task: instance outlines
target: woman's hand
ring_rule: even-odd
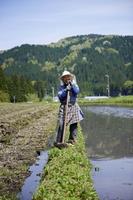
[[[71,90],[71,87],[70,83],[69,83],[66,88],[68,92],[69,91]]]

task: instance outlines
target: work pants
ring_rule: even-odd
[[[75,140],[77,135],[77,131],[78,123],[73,123],[75,124],[71,124],[69,127],[69,140]],[[56,140],[57,143],[63,142],[62,141],[64,126],[64,122],[62,125],[61,123],[58,129]]]

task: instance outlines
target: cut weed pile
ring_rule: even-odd
[[[82,135],[81,131],[79,131],[78,140],[76,144],[74,146],[72,145],[67,148],[60,149],[56,148],[52,148],[49,152],[49,161],[45,169],[44,175],[42,179],[43,179],[38,190],[32,199],[37,200],[90,200],[98,200],[98,197],[93,187],[93,185],[90,173],[92,167],[90,163],[87,158],[87,156],[85,150],[85,146],[84,139]]]

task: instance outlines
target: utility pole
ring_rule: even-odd
[[[16,96],[14,94],[13,98],[13,102],[16,103]]]
[[[105,76],[107,79],[107,89],[108,97],[110,97],[110,84],[109,75],[107,73]]]
[[[53,102],[54,100],[54,87],[52,87],[52,92]]]

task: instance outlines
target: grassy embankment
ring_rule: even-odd
[[[93,185],[90,173],[92,168],[91,164],[88,159],[85,150],[85,144],[83,136],[81,130],[80,130],[78,134],[78,140],[76,144],[68,147],[61,150],[57,148],[52,148],[49,152],[49,161],[45,169],[44,170],[44,174],[42,178],[42,181],[38,189],[33,198],[35,200],[69,200],[98,200],[98,197],[93,187]]]
[[[108,99],[101,99],[93,100],[83,99],[79,99],[79,104],[84,106],[89,105],[110,105],[123,106],[127,106],[131,107],[129,106],[133,107],[133,96],[122,96],[120,97],[111,97]]]

